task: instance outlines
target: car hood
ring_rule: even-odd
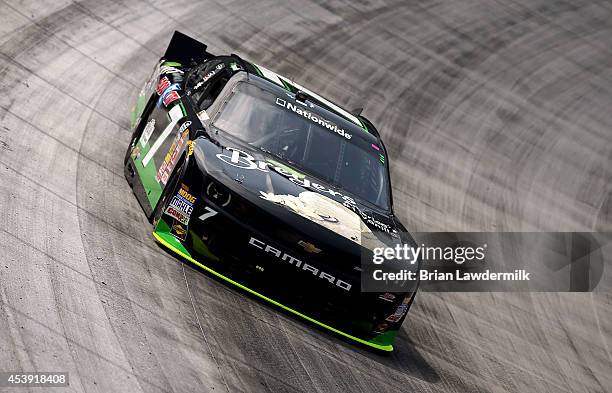
[[[214,138],[201,137],[194,141],[194,155],[200,169],[235,192],[278,217],[287,216],[287,214],[273,214],[281,212],[280,208],[291,215],[295,223],[295,215],[316,224],[358,245],[362,245],[363,236],[372,233],[376,238],[385,237],[387,243],[389,238],[398,238],[403,229],[391,214],[375,210],[339,189],[317,178],[299,171],[277,158],[242,142],[216,135]]]

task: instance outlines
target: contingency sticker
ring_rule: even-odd
[[[156,180],[164,185],[166,184],[171,173],[179,157],[179,155],[186,143],[188,138],[189,132],[187,128],[186,130],[181,133],[179,132],[176,136],[158,171],[156,176]]]
[[[165,211],[166,214],[173,218],[181,224],[187,226],[193,211],[193,206],[197,198],[189,193],[189,188],[185,184],[181,184],[180,188],[169,204]]]
[[[396,309],[394,313],[390,315],[386,318],[386,321],[391,322],[397,322],[405,315],[408,310],[411,297],[407,296],[403,301]]]
[[[144,147],[146,146],[155,128],[155,119],[151,119],[145,126],[140,140],[140,144]]]
[[[178,223],[177,224],[176,220],[172,226],[170,233],[174,236],[180,240],[185,241],[186,239],[187,231],[187,227],[182,224]]]
[[[171,91],[164,93],[163,98],[162,98],[164,106],[166,107],[172,103],[180,98],[179,94],[175,91]]]
[[[161,96],[165,90],[169,87],[170,87],[171,83],[167,76],[163,76],[165,77],[161,78],[157,86],[156,90],[157,94]]]
[[[183,112],[182,106],[178,105],[180,106],[175,106],[170,109],[168,113],[170,118],[173,122],[176,122],[185,116]]]

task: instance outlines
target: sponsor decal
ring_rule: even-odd
[[[225,67],[225,63],[219,63],[216,67],[205,75],[200,82],[199,82],[194,86],[194,90],[195,90],[199,89],[202,85],[209,81],[212,77],[218,73]]]
[[[196,199],[197,198],[188,192],[188,189],[183,183],[181,189],[179,189],[178,194],[180,196],[186,200],[187,202],[192,204],[195,203]]]
[[[179,105],[180,106],[175,106],[170,109],[168,113],[170,118],[172,122],[177,122],[186,115],[183,112],[183,108]]]
[[[342,289],[346,291],[350,291],[352,284],[339,279],[319,269],[314,266],[292,256],[256,238],[251,236],[248,242],[249,245],[275,257],[277,261],[281,261],[291,265],[300,271],[307,272],[320,279],[327,281],[332,285]]]
[[[158,107],[163,102],[164,106],[166,106],[166,107],[171,103],[177,100],[180,96],[178,92],[181,89],[179,84],[172,84],[163,91],[158,101]]]
[[[169,91],[171,92],[164,93],[163,99],[163,103],[165,107],[166,107],[180,98],[179,94],[175,91]]]
[[[193,203],[189,202],[180,196],[175,195],[169,205],[171,207],[185,215],[188,219],[193,211]],[[181,219],[180,221],[184,224],[188,223]]]
[[[157,106],[160,107],[162,103],[163,102],[165,106],[167,106],[166,102],[170,103],[174,101],[174,99],[170,101],[168,101],[170,96],[175,96],[171,93],[176,91],[177,98],[181,98],[180,97],[177,92],[181,90],[180,84],[176,83],[168,86],[164,88],[164,89],[160,94],[160,96],[157,102]]]
[[[355,204],[353,198],[319,184],[311,181],[305,177],[301,178],[294,173],[289,172],[288,170],[278,165],[271,164],[264,161],[256,160],[249,154],[238,149],[228,147],[227,150],[232,154],[228,155],[220,153],[216,155],[218,159],[229,165],[248,170],[258,170],[264,172],[268,172],[270,167],[276,172],[288,178],[288,179],[296,184],[306,188],[313,189],[322,193],[326,193],[334,197],[338,197],[350,203]]]
[[[190,156],[193,154],[193,149],[194,151],[193,145],[193,141],[189,140],[187,143],[188,146],[187,151],[187,155]]]
[[[162,65],[160,69],[160,73],[161,75],[166,74],[183,74],[183,71],[177,68],[173,65],[166,65],[169,64],[171,63],[164,63],[165,65]]]
[[[137,160],[140,156],[140,148],[141,147],[137,146],[132,150],[132,154],[131,155],[134,160]]]
[[[192,122],[190,121],[185,121],[180,127],[178,131],[179,133],[183,133],[187,128],[191,126]]]
[[[155,119],[150,119],[145,126],[140,140],[140,144],[144,147],[148,142],[155,128]]]
[[[347,140],[352,138],[352,135],[347,132],[343,129],[325,119],[319,115],[297,106],[280,98],[276,98],[276,104],[306,118],[328,130],[333,132],[347,139]]]
[[[165,213],[180,223],[186,226],[188,225],[193,210],[193,206],[197,198],[188,192],[188,188],[185,184],[181,184],[181,186],[166,209]]]
[[[172,206],[168,206],[165,211],[165,215],[166,214],[178,221],[182,223],[186,223],[189,221],[189,217],[179,210],[178,210]]]
[[[356,204],[355,200],[351,197],[312,181],[305,177],[301,177],[283,167],[265,161],[257,160],[249,154],[236,148],[229,147],[225,149],[231,153],[231,155],[219,153],[215,156],[226,164],[246,170],[258,170],[263,172],[267,172],[271,169],[287,178],[294,183],[304,188],[315,191],[320,194],[329,195],[335,199],[340,199],[342,205],[359,215],[363,221],[379,229],[389,233],[396,233],[397,231],[389,225],[380,221],[370,214],[364,211]],[[334,216],[329,214],[327,221],[321,216],[317,218],[330,222],[334,222]],[[289,196],[295,198],[300,198],[295,196]],[[308,218],[310,216],[304,215]]]
[[[255,65],[260,71],[264,77],[274,82],[283,88],[285,84],[290,85],[296,90],[301,90],[318,101],[323,103],[327,106],[350,120],[357,125],[365,129],[358,118],[354,115],[324,98],[297,83],[277,74],[274,72],[260,65]]]
[[[206,111],[207,110],[203,110],[199,112],[198,111],[197,115],[199,119],[203,122],[209,120],[210,118]]]
[[[161,96],[166,89],[171,86],[171,83],[167,76],[165,76],[160,79],[156,88],[156,90],[157,94]]]
[[[171,173],[178,160],[180,152],[182,151],[182,149],[186,144],[188,137],[188,130],[186,130],[182,133],[177,133],[175,138],[158,171],[156,175],[156,180],[159,184],[160,181],[164,186],[166,184]]]
[[[396,297],[397,296],[391,293],[385,293],[380,295],[379,296],[378,298],[385,301],[392,302],[395,300]]]
[[[382,222],[377,219],[371,214],[361,209],[355,204],[351,204],[344,202],[343,205],[353,211],[360,216],[362,220],[368,224],[373,226],[376,228],[391,234],[397,234],[397,230],[390,225]]]
[[[405,297],[403,301],[396,309],[394,313],[388,316],[385,320],[389,322],[397,322],[405,315],[408,310],[410,301],[412,297],[411,295]]]
[[[182,225],[183,224],[177,223],[175,222],[172,226],[171,231],[170,233],[178,239],[185,242],[187,233],[187,228]]]
[[[389,322],[397,322],[404,316],[408,309],[408,305],[406,304],[402,304],[396,309],[395,313],[387,317],[385,320]]]

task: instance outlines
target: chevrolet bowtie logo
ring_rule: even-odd
[[[321,249],[317,248],[314,244],[300,240],[298,243],[298,245],[302,246],[306,252],[313,253],[317,253],[321,252]]]

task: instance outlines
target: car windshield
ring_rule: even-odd
[[[389,209],[389,199],[386,163],[382,150],[376,143],[356,136],[365,131],[340,117],[328,111],[322,111],[315,104],[299,102],[294,99],[294,95],[287,92],[279,93],[269,91],[251,83],[240,82],[235,87],[232,95],[214,122],[215,126],[247,143],[273,155],[304,172],[327,182],[383,209]]]

